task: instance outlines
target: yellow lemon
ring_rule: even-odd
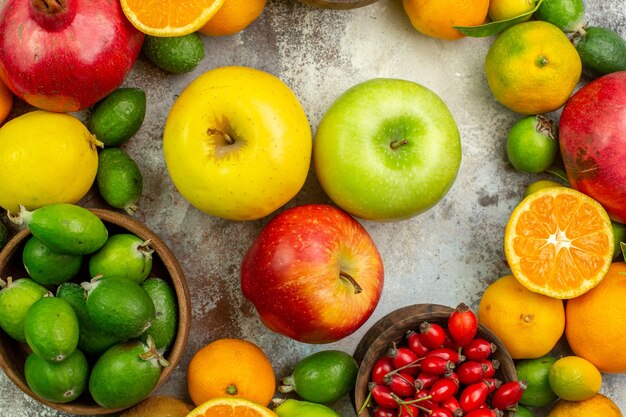
[[[2,165],[0,172],[0,206],[7,210],[18,213],[18,205],[23,205],[30,210],[54,203],[76,203],[88,192],[95,178],[98,164],[97,147],[99,142],[77,118],[67,114],[38,111],[30,112],[11,120],[0,129],[0,158]]]
[[[549,374],[549,380],[550,386],[553,392],[562,399],[573,401],[587,400],[593,397],[599,392],[602,382],[602,377],[600,371],[590,362],[580,357],[574,356],[568,356],[560,359],[555,362],[550,369]]]
[[[488,14],[492,21],[498,21],[510,19],[533,10],[538,0],[490,0]],[[531,15],[529,15],[525,20],[530,19]]]

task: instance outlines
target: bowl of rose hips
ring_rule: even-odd
[[[503,344],[489,329],[479,324],[476,316],[467,305],[461,303],[455,308],[434,304],[418,304],[403,307],[384,316],[369,329],[358,344],[354,354],[359,367],[352,400],[359,417],[514,417],[516,406],[526,386],[524,381],[518,381],[513,360]]]

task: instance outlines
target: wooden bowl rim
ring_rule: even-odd
[[[370,380],[371,367],[365,368],[361,366],[364,361],[373,363],[372,359],[377,359],[382,351],[371,348],[379,341],[387,341],[386,344],[395,339],[391,336],[409,325],[413,326],[424,321],[439,321],[446,320],[455,309],[451,307],[438,304],[424,303],[405,306],[390,312],[381,318],[371,326],[358,343],[353,356],[359,367],[354,388],[351,393],[351,400],[356,413],[366,400],[366,393],[360,387],[364,379],[366,383]],[[497,346],[501,373],[506,369],[512,376],[511,380],[517,380],[514,362],[501,340],[491,331],[479,322],[479,331]],[[366,409],[357,417],[371,417],[372,413]],[[389,320],[389,326],[379,333],[378,325],[383,325]],[[505,410],[504,417],[513,417],[515,413]],[[394,319],[396,315],[402,318]]]
[[[151,238],[151,245],[162,262],[169,274],[176,294],[178,305],[178,328],[173,346],[169,350],[166,358],[171,364],[162,370],[156,385],[151,393],[158,389],[170,376],[180,361],[188,339],[191,321],[191,309],[189,289],[183,271],[174,254],[160,238],[144,224],[124,214],[104,209],[88,208],[103,221],[124,229],[146,240]],[[7,362],[5,352],[0,350],[0,366],[11,381],[26,394],[37,401],[51,408],[67,413],[87,415],[100,415],[113,413],[129,408],[105,408],[94,403],[94,406],[68,403],[54,403],[38,397],[28,386],[22,373],[18,374],[14,372],[12,366]],[[13,236],[0,253],[0,272],[4,269],[24,240],[32,233],[27,229],[22,229]]]

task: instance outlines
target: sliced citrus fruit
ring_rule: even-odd
[[[209,400],[192,410],[186,417],[278,417],[276,413],[265,407],[254,402],[240,398],[219,397]]]
[[[613,252],[613,234],[610,219],[603,207],[596,201],[582,193],[565,187],[539,189],[524,199],[514,210],[505,229],[504,246],[506,258],[514,276],[529,290],[555,298],[567,299],[579,296],[597,285],[605,276],[611,263]]]
[[[182,36],[196,31],[207,23],[210,18],[222,7],[224,0],[121,0],[122,10],[130,22],[139,30],[147,35],[166,37]]]

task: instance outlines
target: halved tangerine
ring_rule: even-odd
[[[254,402],[242,398],[220,397],[209,400],[192,410],[186,417],[278,417],[276,413],[265,407]]]
[[[599,203],[581,192],[564,187],[542,189],[527,196],[514,210],[505,229],[504,246],[506,258],[514,276],[529,290],[555,298],[567,299],[579,296],[594,287],[604,278],[612,261],[613,249],[613,234],[609,216]]]
[[[139,30],[148,35],[165,37],[182,36],[196,31],[206,24],[222,6],[226,0],[120,0],[121,7],[128,20]]]

